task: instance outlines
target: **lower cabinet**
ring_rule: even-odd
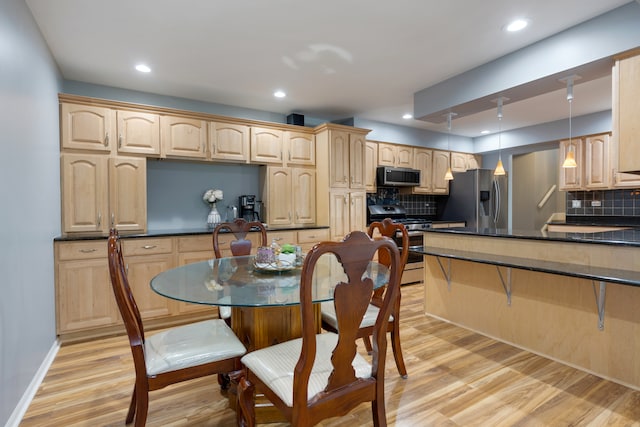
[[[335,190],[330,192],[329,208],[330,214],[330,240],[336,241],[341,240],[352,231],[360,230],[361,231],[366,231],[366,193],[358,191],[343,191]]]

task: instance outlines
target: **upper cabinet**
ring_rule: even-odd
[[[250,156],[250,127],[246,125],[228,123],[215,121],[217,122],[209,122],[209,151],[211,159],[227,162],[242,163],[248,163]]]
[[[315,157],[316,153],[315,142],[315,136],[311,133],[291,131],[285,131],[284,135],[285,141],[286,153],[285,163],[291,165],[303,165],[310,166],[315,165]]]
[[[161,129],[161,136],[162,156],[167,157],[188,158],[205,159],[207,156],[206,146],[207,142],[207,122],[203,120],[186,117],[169,115],[164,115],[160,117]]]
[[[86,150],[109,153],[115,140],[115,116],[114,111],[109,108],[79,104],[61,103],[61,110],[60,122],[61,130],[61,149],[71,149]]]
[[[433,157],[432,180],[432,194],[449,194],[449,181],[444,179],[445,174],[449,166],[450,158],[450,152],[445,151],[433,150]]]
[[[117,124],[117,153],[140,154],[152,156],[158,156],[160,153],[160,122],[158,114],[134,111],[122,110],[116,110]]]
[[[424,148],[416,148],[414,151],[414,163],[413,168],[421,170],[420,179],[420,184],[417,186],[412,188],[412,193],[423,194],[431,194],[433,191],[433,150]]]
[[[612,112],[613,124],[613,136],[616,141],[618,154],[617,159],[617,172],[632,172],[636,174],[640,174],[640,130],[640,121],[637,114],[640,110],[640,51],[636,50],[630,56],[626,56],[616,60],[613,70],[612,78],[613,84]]]
[[[366,171],[365,162],[366,141],[364,135],[344,130],[331,130],[329,134],[328,148],[329,160],[329,187],[334,188],[344,188],[365,190]]]
[[[278,129],[252,126],[250,131],[251,145],[251,161],[256,163],[265,164],[283,164],[283,148],[284,132]]]
[[[582,189],[583,183],[584,160],[582,139],[578,138],[560,141],[559,148],[559,190],[577,190]],[[563,168],[562,165],[569,151],[573,151],[574,156],[578,166],[574,168]]]
[[[379,142],[378,145],[378,166],[385,166],[411,168],[413,167],[413,147],[404,145]]]
[[[451,152],[451,166],[452,172],[464,172],[468,170],[471,170],[480,168],[480,163],[475,155],[469,153],[455,152]]]
[[[376,171],[378,164],[378,143],[374,141],[366,141],[365,154],[365,186],[366,192],[375,192],[377,187],[376,184]]]
[[[585,167],[584,174],[584,180],[585,188],[590,189],[606,189],[610,187],[611,183],[612,171],[609,160],[610,156],[610,138],[609,134],[603,134],[584,138]]]

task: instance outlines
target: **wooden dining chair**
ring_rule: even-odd
[[[208,320],[168,329],[150,336],[145,336],[144,325],[128,281],[117,231],[112,228],[108,241],[108,259],[111,282],[116,301],[126,329],[133,357],[136,379],[129,409],[126,418],[126,425],[135,420],[135,427],[145,426],[148,410],[149,392],[163,388],[171,384],[210,375],[218,374],[218,380],[224,389],[229,386],[227,373],[238,370],[241,366],[240,357],[247,352],[245,348],[225,322],[219,319]]]
[[[387,343],[386,336],[387,326],[400,284],[400,257],[398,249],[394,242],[384,237],[372,239],[364,232],[354,231],[341,242],[321,242],[307,254],[301,272],[300,293],[302,324],[302,337],[248,353],[241,359],[244,366],[238,385],[238,424],[242,426],[255,426],[254,392],[263,393],[284,415],[291,424],[296,427],[313,425],[326,418],[344,415],[363,402],[371,402],[374,426],[386,426],[386,418],[384,394],[384,375]],[[338,333],[316,333],[316,328],[312,296],[314,289],[313,274],[318,259],[325,254],[334,254],[344,269],[348,280],[336,284],[334,292],[334,303],[340,328]],[[373,295],[373,280],[362,277],[375,253],[383,248],[387,251],[390,261],[390,277],[373,330],[373,355],[371,364],[357,352],[358,330]]]
[[[390,218],[386,218],[382,221],[370,223],[367,234],[372,237],[376,231],[381,235],[393,239],[399,232],[402,237],[401,252],[401,262],[398,268],[401,276],[408,258],[409,246],[409,236],[405,226],[399,223],[394,223]],[[400,307],[401,293],[398,289],[397,297],[393,305],[388,327],[391,337],[392,348],[397,369],[402,378],[407,378],[407,372],[402,353],[400,339]],[[375,321],[384,298],[385,288],[380,288],[375,291],[374,296],[360,326],[358,334],[364,341],[366,348],[370,353],[372,349],[369,337],[373,334]],[[331,302],[323,302],[321,307],[322,329],[333,332],[338,332],[338,323],[335,309]],[[378,253],[378,262],[390,267],[390,255],[386,249],[381,249]]]
[[[216,258],[223,258],[219,241],[219,235],[222,234],[232,233],[235,240],[230,240],[230,249],[233,256],[246,256],[251,254],[252,246],[252,242],[246,238],[248,232],[254,229],[258,229],[261,238],[260,242],[260,246],[267,246],[267,235],[265,226],[261,222],[257,221],[248,222],[243,218],[237,218],[232,222],[226,222],[218,224],[213,230],[212,235],[214,254]],[[229,326],[231,317],[231,308],[228,306],[218,306],[219,317],[224,320]]]

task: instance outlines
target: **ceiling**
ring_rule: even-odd
[[[285,0],[134,0],[26,0],[65,79],[286,114],[293,113],[332,120],[354,117],[445,132],[446,124],[401,119],[403,113],[412,113],[414,93],[545,38],[629,2],[625,0],[586,1],[582,0],[394,0],[327,0],[312,2]],[[505,104],[501,129],[506,130],[566,118],[568,114],[565,89],[521,101]],[[573,116],[606,110],[611,107],[611,78],[606,76],[589,82],[575,82]],[[472,137],[479,136],[481,130],[497,131],[496,111],[489,110],[454,120],[452,133]],[[526,17],[531,24],[520,33],[508,33],[501,28],[515,17]],[[143,75],[133,68],[137,63],[145,63],[153,70]],[[288,96],[279,100],[272,95],[278,89],[285,91]]]

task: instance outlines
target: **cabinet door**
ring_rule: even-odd
[[[366,174],[365,179],[365,187],[367,192],[375,192],[377,187],[376,184],[376,171],[378,164],[378,143],[367,140],[365,150],[365,170]]]
[[[251,127],[251,162],[261,163],[282,164],[283,160],[282,154],[283,150],[283,131],[269,128]]]
[[[146,181],[146,158],[132,158],[118,157],[110,159],[109,192],[110,224],[123,231],[145,231],[147,214]]]
[[[640,171],[640,145],[638,141],[640,137],[640,120],[638,120],[638,111],[640,111],[640,55],[619,60],[616,64],[617,75],[614,79],[617,86],[617,91],[614,85],[614,102],[617,101],[617,122],[617,132],[619,156],[619,170],[623,172]],[[614,121],[614,130],[616,129],[616,125]]]
[[[413,188],[413,193],[427,194],[432,193],[433,189],[432,187],[433,163],[433,151],[428,149],[415,148],[414,162],[413,167],[421,171],[420,181],[420,185]]]
[[[203,251],[180,253],[178,255],[178,266],[180,266],[196,262],[205,261],[214,258],[213,249],[207,251]],[[188,303],[181,301],[177,303],[176,312],[178,314],[210,312],[214,315],[215,309],[207,305]],[[209,246],[211,244],[209,235]]]
[[[609,157],[609,134],[604,134],[585,138],[584,142],[585,156],[585,187],[591,189],[605,189],[609,187],[612,173],[610,166]]]
[[[584,168],[584,158],[582,148],[582,140],[578,138],[576,139],[560,141],[559,160],[559,184],[560,190],[573,190],[582,189],[583,181],[582,176]],[[563,168],[562,165],[570,146],[573,151],[577,165],[577,168]]]
[[[59,262],[57,268],[57,286],[56,293],[57,315],[57,333],[61,334],[100,327],[116,325],[121,322],[114,295],[111,286],[109,272],[106,257],[99,259],[91,259]],[[106,242],[100,242],[106,249]]]
[[[209,137],[210,153],[211,159],[217,160],[249,163],[250,154],[250,146],[249,142],[250,136],[250,130],[249,126],[219,122],[209,122]]]
[[[366,231],[366,192],[351,192],[349,197],[350,209],[350,213],[349,217],[350,221],[349,228],[349,232],[358,230],[359,231]]]
[[[412,168],[414,151],[413,147],[401,145],[397,147],[397,167]]]
[[[269,225],[289,225],[293,223],[292,216],[293,196],[292,189],[292,173],[291,168],[273,167],[268,167],[268,190],[269,200],[267,209],[268,211],[268,219]]]
[[[294,223],[299,224],[314,224],[316,221],[316,173],[314,169],[296,168],[292,169],[293,191],[293,196],[294,204],[293,209],[295,214]]]
[[[349,188],[349,132],[337,131],[333,131],[331,131],[329,145],[329,186],[332,188]]]
[[[131,111],[117,111],[118,147],[117,149],[118,153],[125,153],[155,155],[160,155],[160,135],[159,114]]]
[[[450,153],[445,151],[433,151],[433,162],[432,189],[432,193],[437,194],[449,194],[449,182],[443,178],[449,166],[450,157]]]
[[[390,166],[392,167],[396,165],[395,159],[396,155],[396,147],[394,144],[378,143],[378,165],[383,166]]]
[[[202,158],[206,158],[207,123],[201,120],[177,116],[163,116],[160,118],[161,126],[161,145],[164,156],[169,157]]]
[[[106,152],[111,152],[112,140],[115,136],[113,126],[115,125],[113,116],[113,112],[110,108],[63,103],[61,106],[61,145],[63,149],[76,149]]]
[[[466,169],[468,170],[472,170],[481,168],[481,163],[475,155],[471,154],[466,154]]]
[[[62,153],[61,158],[62,182],[62,192],[61,196],[63,231],[65,233],[106,231],[108,227],[108,157],[101,155],[89,155]]]
[[[330,239],[336,241],[341,240],[350,230],[350,211],[349,196],[348,192],[344,192],[340,191],[336,192],[331,191],[330,194],[329,204],[330,214]]]
[[[467,169],[467,162],[466,153],[452,152],[450,153],[451,159],[451,166],[452,172],[465,172]]]
[[[304,165],[315,165],[315,136],[311,134],[300,132],[286,131],[285,136],[287,151],[288,152],[286,162],[287,164]]]
[[[352,189],[359,189],[364,190],[366,187],[366,169],[365,162],[366,140],[364,135],[358,134],[350,134],[349,149],[349,167],[350,183],[349,187]]]

